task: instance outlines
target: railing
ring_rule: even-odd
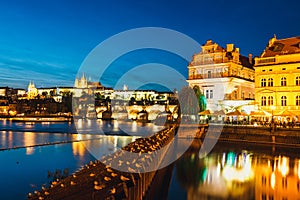
[[[257,58],[255,65],[256,63],[256,65],[269,64],[274,64],[276,60],[275,61],[275,57],[270,57],[272,58],[269,57],[267,58]]]
[[[211,73],[210,75],[206,74],[197,74],[191,75],[189,76],[189,80],[200,79],[219,78],[226,77],[233,77],[246,80],[249,81],[254,82],[254,79],[252,79],[236,75],[229,74],[228,72],[221,72],[219,73]]]
[[[256,66],[265,65],[277,64],[282,63],[286,63],[299,62],[300,60],[299,52],[295,54],[277,55],[274,57],[259,58],[255,58],[255,64]]]
[[[225,59],[217,59],[205,60],[201,60],[193,61],[189,64],[192,66],[203,65],[214,64],[225,63],[229,61],[227,58]]]

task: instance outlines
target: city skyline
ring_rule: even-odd
[[[212,39],[222,46],[226,46],[227,43],[233,43],[240,48],[241,54],[246,55],[250,53],[258,57],[265,47],[268,40],[276,34],[278,38],[286,38],[299,35],[300,29],[297,24],[300,18],[297,14],[298,2],[293,0],[286,3],[282,1],[276,1],[272,3],[253,1],[248,4],[242,4],[236,1],[230,2],[221,1],[207,2],[190,1],[182,3],[178,1],[172,2],[142,2],[134,1],[130,3],[124,2],[113,3],[100,1],[78,2],[54,2],[46,1],[42,3],[35,1],[24,2],[20,1],[2,2],[0,20],[4,22],[0,29],[0,59],[1,73],[0,77],[1,87],[26,88],[30,80],[35,82],[38,87],[63,86],[72,86],[76,77],[76,73],[84,59],[93,48],[106,39],[120,32],[134,28],[151,26],[173,29],[189,36],[202,44],[208,39]],[[161,63],[172,67],[187,77],[187,66],[189,61],[184,60],[170,53],[150,49],[132,52],[121,57],[113,63],[109,75],[106,79],[99,81],[106,86],[113,86],[116,80],[121,74],[138,65],[148,63]]]

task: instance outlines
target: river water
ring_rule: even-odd
[[[36,123],[12,122],[8,120],[0,120],[0,159],[1,165],[0,186],[0,199],[6,200],[17,199],[26,199],[27,194],[36,190],[40,190],[43,185],[47,186],[57,175],[64,176],[72,173],[84,165],[95,159],[79,140],[97,140],[104,144],[111,141],[115,150],[132,141],[143,133],[150,135],[162,128],[149,124],[140,125],[131,123],[119,124],[100,121],[95,122],[81,121],[80,126],[68,123]],[[243,200],[252,199],[270,199],[300,199],[300,149],[294,148],[285,148],[277,146],[264,146],[219,142],[206,158],[199,158],[199,149],[202,141],[195,140],[189,149],[180,159],[175,162],[169,183],[164,186],[163,190],[168,191],[167,199],[239,199]],[[91,133],[100,127],[107,135],[100,136]],[[86,134],[70,134],[77,132],[81,133],[84,129]],[[34,146],[40,144],[44,146]]]

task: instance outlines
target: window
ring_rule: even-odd
[[[264,95],[261,99],[261,106],[266,106],[266,97]]]
[[[296,96],[296,106],[300,106],[300,96],[298,96],[300,95]]]
[[[297,67],[297,69],[300,69],[300,67]]]
[[[287,97],[286,96],[282,96],[281,99],[281,106],[286,106],[287,104]]]
[[[297,76],[296,79],[296,86],[300,86],[300,76]]]
[[[265,70],[262,70],[262,72],[265,72]]]
[[[245,97],[245,93],[243,91],[242,93],[242,99],[246,98]]]
[[[268,85],[269,87],[273,87],[273,78],[269,78],[268,81]]]
[[[273,96],[269,96],[268,99],[268,105],[271,106],[273,105]]]
[[[206,99],[212,99],[213,97],[213,90],[206,90],[205,93]]]
[[[269,71],[272,71],[272,69],[269,69]]]
[[[281,86],[286,86],[287,84],[286,85],[287,81],[286,77],[282,77],[281,80]]]
[[[263,200],[267,200],[266,195],[267,194],[262,194],[261,200],[262,199]]]
[[[211,78],[211,71],[208,71],[208,78]]]
[[[266,79],[264,78],[262,79],[261,80],[261,87],[266,87]]]
[[[286,68],[282,68],[282,70],[286,70]]]

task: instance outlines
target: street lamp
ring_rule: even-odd
[[[272,116],[271,123],[272,132],[274,132],[275,128],[274,120],[274,116],[273,112],[275,108],[275,107],[273,104],[271,107],[272,112]]]
[[[270,121],[274,122],[274,118],[273,120],[274,117],[273,112],[275,108],[275,106],[273,105],[271,106],[272,114],[272,120]]]

